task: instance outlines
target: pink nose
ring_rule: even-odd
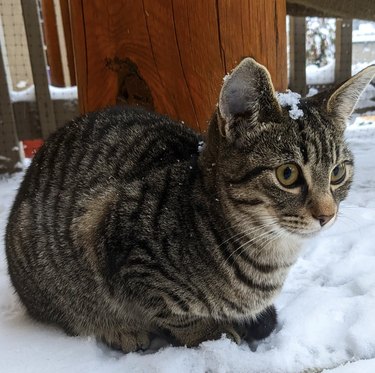
[[[334,216],[334,214],[330,215],[326,215],[312,216],[316,219],[319,220],[320,224],[322,227],[328,223]]]

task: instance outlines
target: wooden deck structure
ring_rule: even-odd
[[[20,159],[19,140],[45,139],[54,131],[80,112],[84,113],[112,105],[141,105],[168,115],[201,132],[206,131],[208,120],[216,105],[223,77],[244,57],[251,56],[269,68],[276,90],[283,91],[288,87],[286,25],[286,0],[169,0],[158,0],[22,0],[18,3],[4,0],[0,5],[0,78],[0,172],[13,172]],[[306,21],[304,17],[290,17],[290,43],[289,88],[303,94],[310,88],[306,83]],[[23,66],[36,87],[33,99],[14,100],[15,82],[10,81],[13,75],[20,79],[19,66],[9,65],[5,39],[15,33],[14,24],[8,20],[12,12],[17,15],[17,26],[23,16],[24,27],[17,28],[21,34],[11,46],[13,51],[18,44],[23,64],[32,66],[32,78],[30,66]],[[349,77],[351,73],[352,49],[352,21],[348,19],[336,19],[336,57],[335,76],[332,84],[314,85],[318,89],[326,88]],[[79,109],[76,99],[52,96],[51,83],[55,86],[68,86],[78,83]],[[11,27],[6,35],[2,26],[3,18],[5,27]],[[20,59],[12,53],[12,64]],[[30,64],[25,54],[30,55]]]
[[[286,10],[285,0],[254,0],[224,1],[173,0],[168,2],[161,0],[128,1],[124,0],[71,0],[70,4],[79,93],[80,111],[85,112],[116,104],[139,104],[182,121],[199,131],[204,131],[216,104],[223,77],[245,56],[252,56],[269,68],[277,90],[284,90],[287,86],[286,51],[286,32],[285,28]]]

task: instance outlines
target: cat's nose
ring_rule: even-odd
[[[330,215],[324,215],[314,216],[315,219],[319,220],[320,224],[322,227],[328,223],[334,216],[334,214]]]

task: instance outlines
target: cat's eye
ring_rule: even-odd
[[[335,166],[331,172],[331,184],[336,185],[341,183],[345,180],[346,174],[346,165],[344,162]]]
[[[280,166],[276,169],[276,176],[281,185],[287,188],[292,188],[296,186],[296,184],[300,179],[300,170],[298,166],[292,163],[287,163]]]

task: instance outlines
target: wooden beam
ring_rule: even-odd
[[[65,86],[60,47],[58,32],[57,27],[56,16],[54,4],[54,0],[41,0],[42,13],[43,19],[43,26],[45,43],[47,48],[46,51],[49,68],[50,80],[52,85],[59,87]]]
[[[301,95],[305,95],[307,90],[306,81],[306,21],[304,17],[293,17],[289,17],[290,23],[290,29],[289,33],[290,37],[290,61],[289,84],[290,89],[301,94]]]
[[[6,69],[5,59],[6,55],[3,31],[1,20],[0,18],[0,173],[13,172],[18,168],[18,163],[21,159],[18,140],[16,132],[16,126],[9,93],[9,87],[10,83]]]
[[[352,55],[352,19],[336,19],[336,28],[335,51],[335,82],[338,83],[346,80],[351,77]]]
[[[50,96],[48,79],[46,65],[46,61],[42,39],[42,35],[37,2],[36,0],[21,0],[23,14],[29,52],[32,69],[35,88],[36,99],[43,137],[43,138],[47,138],[50,134],[56,130],[56,123],[53,105]]]
[[[76,85],[75,65],[74,60],[73,46],[72,41],[71,26],[70,17],[69,0],[60,0],[60,4],[61,14],[63,26],[64,35],[67,57],[69,71],[70,77],[70,83],[72,86]]]
[[[73,47],[76,79],[77,87],[78,91],[79,107],[81,114],[88,112],[89,110],[87,99],[88,77],[88,68],[85,26],[83,4],[83,0],[69,0],[69,5],[71,21],[71,27]]]
[[[64,28],[60,3],[60,0],[53,0],[54,5],[56,22],[56,26],[58,38],[61,61],[63,76],[63,80],[64,86],[71,86],[67,54]]]

